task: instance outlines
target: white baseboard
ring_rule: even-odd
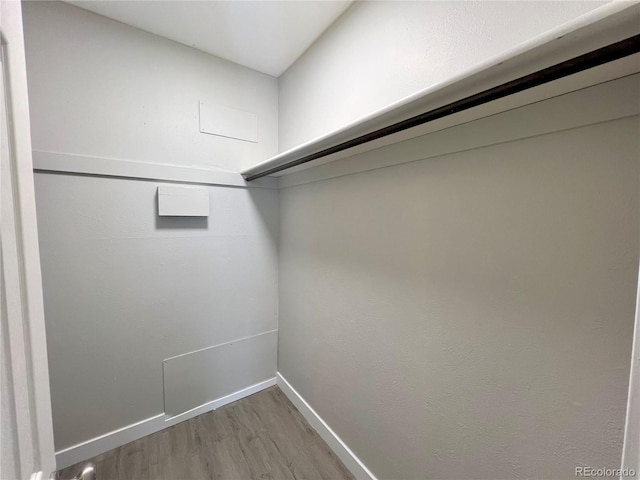
[[[276,378],[274,377],[269,379],[228,395],[199,406],[187,411],[171,417],[166,417],[164,423],[164,428],[171,426],[204,413],[211,411],[238,400],[258,392],[276,384]]]
[[[165,428],[164,419],[165,415],[162,413],[157,415],[99,436],[81,443],[56,452],[56,466],[58,470],[90,458],[122,445],[138,439]]]
[[[279,372],[276,374],[277,384],[283,392],[328,445],[355,477],[357,480],[377,480],[374,475],[354,453],[304,399]]]
[[[345,465],[358,480],[378,480],[364,464],[300,395],[287,381],[281,374],[277,373],[275,377],[238,391],[172,417],[167,417],[162,413],[57,452],[56,457],[57,468],[61,469],[77,463],[166,428],[204,413],[208,412],[277,384],[280,388]]]
[[[162,413],[81,443],[56,452],[56,462],[58,470],[90,458],[143,437],[199,415],[216,409],[235,401],[253,394],[276,384],[276,377],[269,379],[207,403],[173,417],[167,417]]]

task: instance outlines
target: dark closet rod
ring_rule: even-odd
[[[250,181],[299,165],[411,128],[511,95],[618,59],[640,52],[640,34],[639,34],[543,69],[491,88],[443,106],[401,121],[322,150],[271,168],[259,173],[246,175],[245,180]]]

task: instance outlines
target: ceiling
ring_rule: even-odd
[[[327,1],[251,1],[229,0],[222,1],[160,0],[147,1],[86,0],[66,2],[124,23],[276,77],[280,76],[342,13],[353,0]]]

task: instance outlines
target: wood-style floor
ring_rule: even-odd
[[[96,480],[198,480],[203,479],[240,480],[259,479],[263,480],[298,479],[354,479],[350,473],[278,387],[273,387],[216,410],[199,416],[100,455],[89,460],[96,464]],[[79,468],[75,466],[62,470],[59,476],[63,479],[72,478]]]

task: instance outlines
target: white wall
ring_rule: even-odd
[[[366,1],[354,3],[279,79],[279,150],[283,151],[345,125],[416,92],[448,79],[507,51],[515,46],[605,3],[597,1],[504,1],[500,2],[484,1],[449,2],[427,1]]]
[[[268,332],[277,328],[277,190],[207,185],[211,215],[207,218],[173,218],[156,216],[156,181],[42,172],[36,174],[36,190],[50,365],[55,440],[57,452],[163,413],[163,360],[178,355]],[[222,168],[236,170],[275,153],[277,142],[277,87],[275,79],[60,2],[25,2],[24,7],[28,75],[34,149],[71,155]],[[259,114],[259,140],[257,144],[198,133],[198,100],[209,100]],[[208,383],[220,387],[216,373],[192,375],[200,404]],[[259,352],[255,356],[275,375],[275,346],[267,362]],[[81,460],[85,448],[57,457],[67,462]],[[234,385],[243,388],[253,381],[237,370]],[[180,398],[183,405],[194,406],[188,390]],[[232,362],[226,362],[227,370],[236,368]]]
[[[40,150],[148,162],[211,167],[237,171],[270,157],[277,152],[277,80],[271,77],[61,2],[30,2],[24,2],[27,60],[31,109],[38,114],[32,117],[33,149]],[[199,106],[200,100],[258,114],[259,142],[253,143],[199,133]]]
[[[18,430],[15,407],[15,395],[11,370],[12,360],[9,339],[9,331],[7,301],[7,287],[4,276],[4,259],[2,253],[2,238],[0,238],[0,433],[0,477],[9,479],[18,478],[20,474],[20,467],[18,447]],[[6,114],[6,100],[7,90],[5,86],[5,73],[6,67],[3,54],[0,58],[0,107],[0,135],[3,141],[0,147],[0,168],[2,168],[0,175],[5,175],[4,167],[5,143],[4,139],[8,136],[9,132]],[[4,35],[5,26],[8,22],[5,10],[8,5],[0,4],[0,28]],[[3,226],[5,214],[4,210],[1,214]],[[2,187],[10,183],[3,183]],[[6,177],[1,179],[6,182]]]
[[[546,134],[282,189],[280,193],[279,330],[279,371],[378,478],[574,478],[576,465],[616,468],[620,465],[633,328],[638,259],[640,143],[638,115]],[[407,141],[384,149],[390,159],[406,156]],[[628,90],[629,102],[637,102],[637,89]],[[430,136],[425,136],[422,147],[428,152]],[[526,123],[527,109],[519,117]]]
[[[18,446],[16,416],[14,401],[13,383],[11,379],[11,359],[9,346],[6,300],[4,277],[0,283],[2,289],[0,297],[0,343],[0,393],[0,430],[2,434],[2,440],[0,444],[0,478],[7,479],[19,478]]]

